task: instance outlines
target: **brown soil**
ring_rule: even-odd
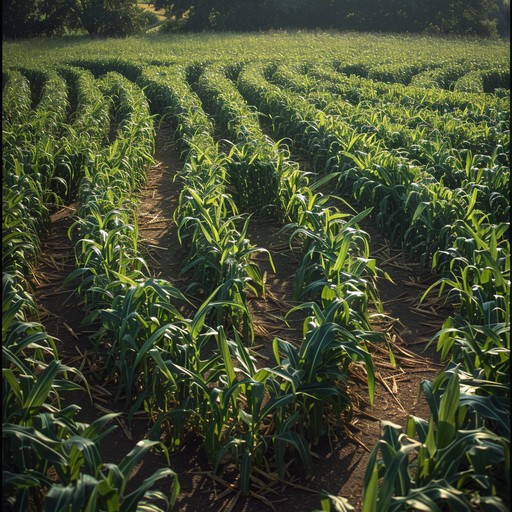
[[[250,497],[242,498],[227,482],[229,474],[214,478],[198,440],[191,437],[180,452],[171,455],[171,466],[178,474],[181,489],[175,511],[270,511],[285,505],[287,510],[309,512],[320,508],[319,492],[325,490],[332,494],[348,497],[355,509],[360,511],[364,474],[370,451],[377,442],[382,419],[404,425],[409,413],[428,418],[428,408],[419,393],[421,381],[435,378],[440,369],[433,349],[423,350],[434,332],[439,329],[446,314],[435,304],[418,306],[418,297],[431,280],[430,276],[420,274],[416,265],[406,261],[400,251],[392,249],[384,238],[369,227],[364,227],[371,232],[373,253],[380,265],[393,279],[393,283],[381,278],[379,290],[386,316],[374,319],[375,328],[388,332],[393,339],[396,367],[391,366],[385,347],[371,346],[377,368],[377,383],[374,407],[369,404],[363,370],[355,365],[349,384],[349,391],[354,403],[353,417],[349,425],[333,425],[331,435],[323,438],[313,450],[314,466],[311,474],[305,475],[299,464],[292,464],[287,482],[281,482],[261,473]],[[36,276],[36,295],[43,312],[42,320],[48,332],[59,339],[58,348],[61,359],[67,364],[80,368],[91,384],[92,404],[85,392],[68,394],[67,401],[81,405],[79,421],[90,422],[107,411],[120,410],[110,399],[111,384],[101,381],[92,355],[94,347],[90,337],[95,328],[81,325],[84,314],[82,299],[74,293],[75,283],[64,285],[63,280],[74,267],[73,247],[65,234],[72,222],[73,206],[61,210],[52,217],[53,229]],[[172,180],[182,164],[166,129],[160,129],[157,134],[156,164],[148,170],[148,183],[138,207],[140,235],[144,252],[152,273],[182,287],[187,283],[178,276],[183,254],[179,248],[176,225],[172,219],[179,192],[179,183]],[[267,272],[267,292],[264,297],[252,299],[250,306],[256,325],[255,351],[262,365],[272,364],[271,340],[276,336],[298,343],[302,337],[302,316],[296,315],[287,326],[283,318],[291,303],[290,296],[297,262],[282,240],[274,239],[277,228],[272,222],[252,221],[250,239],[254,244],[270,250],[276,269],[275,274],[263,257],[261,263]],[[119,462],[147,432],[150,420],[142,413],[129,426],[124,414],[117,420],[120,428],[103,441],[101,448],[104,462]],[[135,485],[166,463],[162,455],[151,453],[135,468],[131,485]]]
[[[147,172],[147,184],[141,195],[138,207],[139,236],[142,251],[154,276],[167,280],[176,285],[184,282],[179,276],[184,253],[179,244],[177,228],[173,218],[174,212],[179,200],[180,186],[179,181],[175,179],[178,171],[183,165],[180,159],[171,135],[168,131],[160,129],[157,138],[156,162]]]

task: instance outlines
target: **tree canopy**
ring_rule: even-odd
[[[289,28],[312,29],[316,28],[365,31],[396,32],[428,32],[448,34],[493,35],[498,25],[505,36],[509,29],[506,25],[510,8],[509,0],[306,0],[209,0],[152,0],[154,7],[166,9],[168,14],[176,19],[183,30],[229,30],[238,31]]]
[[[158,9],[165,9],[170,18],[167,29],[190,31],[216,30],[223,31],[253,31],[273,29],[329,29],[377,32],[426,32],[442,34],[463,34],[489,36],[498,33],[510,36],[510,0],[261,0],[149,0]],[[60,35],[69,30],[80,28],[93,36],[124,36],[136,33],[142,29],[141,10],[136,7],[136,0],[3,0],[2,25],[4,37],[29,37],[41,35]]]
[[[92,36],[127,36],[135,33],[142,28],[140,9],[136,8],[137,0],[2,0],[2,26],[3,36],[8,38],[61,35],[68,30],[77,29],[83,29]]]

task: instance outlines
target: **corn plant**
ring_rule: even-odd
[[[120,117],[119,137],[108,147],[96,157],[94,172],[87,168],[78,195],[80,206],[77,213],[78,219],[72,227],[71,232],[76,241],[77,270],[70,278],[80,277],[83,283],[80,288],[92,288],[96,295],[102,286],[93,287],[95,279],[104,286],[116,276],[125,276],[130,280],[136,279],[145,265],[137,250],[137,229],[133,203],[131,194],[145,182],[145,165],[151,161],[154,144],[154,133],[146,101],[141,91],[138,91],[118,74],[105,77],[102,87],[108,95],[116,94],[117,99],[115,109]],[[109,304],[108,291],[104,296]]]
[[[483,85],[482,72],[479,70],[474,70],[467,73],[459,78],[456,82],[454,86],[454,91],[471,92],[484,93]]]
[[[126,404],[131,406],[132,397],[136,396],[138,401],[131,410],[137,410],[142,402],[149,399],[151,372],[147,353],[154,345],[162,343],[165,331],[162,327],[184,319],[172,302],[185,302],[185,297],[174,287],[167,282],[149,279],[138,283],[133,283],[121,293],[114,296],[109,308],[96,310],[89,320],[98,319],[101,326],[95,338],[96,351],[101,353],[101,341],[105,339],[108,344],[108,351],[105,355],[104,362],[110,377],[118,375],[119,381],[115,400],[124,395]]]
[[[103,416],[89,425],[77,422],[75,417],[79,410],[74,404],[63,408],[60,400],[67,391],[81,389],[81,385],[69,379],[69,373],[84,378],[78,371],[60,363],[53,339],[47,335],[39,324],[25,321],[22,314],[27,308],[27,295],[12,288],[14,282],[4,275],[3,284],[2,365],[3,411],[2,440],[2,474],[3,504],[21,510],[29,507],[29,499],[43,510],[67,509],[70,505],[81,509],[119,507],[123,510],[135,510],[137,505],[150,504],[156,497],[168,506],[174,502],[178,487],[169,497],[160,492],[148,492],[157,480],[166,477],[175,478],[175,474],[168,468],[160,470],[147,478],[137,490],[127,494],[126,486],[131,470],[155,442],[142,441],[118,466],[103,463],[98,450],[98,442],[116,427],[107,426],[115,414]],[[40,492],[43,487],[48,489],[45,495]],[[55,478],[49,478],[49,472],[54,472]],[[152,504],[154,510],[163,510]]]
[[[11,137],[18,141],[22,135],[22,128],[27,121],[31,111],[31,100],[30,85],[28,81],[21,72],[14,70],[7,70],[7,81],[3,91],[2,102],[2,142],[5,147],[7,140]],[[20,130],[18,134],[13,132]]]
[[[206,153],[213,158],[216,154],[215,143],[211,134],[212,130],[212,124],[202,108],[200,100],[191,90],[186,82],[186,72],[183,67],[175,66],[168,68],[150,66],[145,68],[139,81],[140,85],[144,87],[153,112],[161,115],[163,119],[177,127],[176,136],[182,151],[182,156],[186,158],[189,152],[202,154]]]
[[[69,81],[76,93],[77,107],[74,118],[65,124],[66,88],[66,82],[59,76],[59,80],[54,84],[51,80],[43,95],[49,99],[40,102],[37,110],[22,127],[23,136],[27,141],[10,142],[4,155],[4,168],[17,173],[21,172],[16,168],[21,168],[23,173],[42,183],[44,195],[44,201],[59,204],[73,199],[83,174],[83,168],[91,159],[90,155],[94,153],[105,137],[105,124],[108,114],[108,105],[93,82],[92,77],[71,68],[66,68],[63,74],[69,77]],[[52,124],[58,127],[54,130],[46,126],[47,120],[43,112],[57,110],[56,101],[61,112],[58,117],[49,114]],[[31,142],[36,131],[44,133],[42,137],[38,135],[37,141]],[[98,122],[103,124],[98,130]],[[64,98],[58,99],[65,94]]]
[[[311,464],[307,442],[303,435],[293,429],[296,424],[309,414],[305,411],[301,414],[288,410],[298,397],[289,389],[283,392],[277,378],[285,374],[278,368],[257,369],[242,340],[237,337],[232,341],[227,338],[221,326],[214,330],[208,329],[201,333],[207,310],[215,305],[206,301],[190,325],[174,337],[175,344],[166,349],[154,349],[150,351],[162,374],[168,404],[175,402],[175,407],[162,415],[154,426],[152,435],[158,436],[160,428],[169,420],[170,446],[177,449],[188,426],[203,438],[203,446],[216,471],[227,464],[236,464],[240,473],[240,489],[243,495],[248,494],[250,479],[254,468],[262,465],[264,460],[274,460],[279,476],[284,477],[287,447],[294,446],[307,469]],[[216,357],[204,358],[203,352],[208,351],[208,343],[213,337],[216,341],[218,351]],[[267,393],[271,398],[267,401],[262,399]],[[191,335],[198,341],[191,343]]]
[[[482,71],[482,76],[483,88],[484,92],[490,93],[499,91],[501,89],[508,89],[510,82],[510,71],[502,68],[498,67]]]
[[[10,173],[25,174],[41,182],[44,194],[45,203],[53,201],[58,204],[61,200],[62,190],[67,185],[59,176],[54,174],[57,139],[62,135],[68,114],[68,94],[65,80],[53,70],[44,74],[45,80],[42,90],[41,99],[36,109],[28,112],[21,123],[17,122],[13,124],[7,121],[3,126],[3,140],[5,151],[3,155],[3,178]],[[17,126],[16,131],[11,130],[10,126]],[[8,96],[5,101],[10,101]]]
[[[460,64],[458,65],[453,65],[443,66],[433,69],[429,69],[417,74],[412,78],[411,83],[412,85],[422,87],[437,87],[447,89],[452,89],[457,80],[469,70]]]
[[[82,53],[78,58],[71,61],[67,59],[66,60],[73,67],[88,69],[96,79],[110,72],[115,72],[126,77],[129,81],[134,82],[139,78],[142,72],[142,67],[139,63],[117,56],[111,58],[99,57],[101,58],[92,59],[85,57]]]
[[[417,75],[421,68],[416,65],[405,65],[401,63],[393,64],[386,63],[380,65],[372,66],[368,73],[367,78],[371,80],[389,83],[400,83],[405,85],[409,84],[415,75]]]
[[[326,286],[336,288],[337,284],[347,283],[347,289],[356,292],[358,287],[353,284],[361,277],[360,286],[376,299],[375,290],[371,290],[364,279],[375,274],[375,262],[368,260],[368,240],[364,233],[351,227],[370,212],[366,211],[347,221],[347,214],[333,212],[330,208],[322,207],[322,202],[327,201],[326,197],[316,201],[313,195],[310,200],[311,206],[297,222],[284,227],[283,231],[292,231],[290,238],[290,244],[297,236],[304,240],[304,256],[302,264],[296,274],[295,285],[295,299],[317,297],[319,292]],[[348,281],[353,279],[352,283],[348,285]]]
[[[383,435],[373,451],[366,472],[363,510],[401,510],[405,507],[440,509],[439,501],[452,510],[468,510],[480,504],[499,510],[506,510],[505,497],[508,475],[500,475],[498,468],[505,467],[509,456],[510,444],[509,440],[494,433],[480,423],[472,424],[471,417],[484,410],[478,398],[461,394],[458,375],[456,371],[450,375],[441,374],[432,389],[428,384],[424,385],[433,415],[430,422],[414,417],[409,418],[406,435],[399,426],[387,422],[383,422]],[[410,462],[411,453],[416,455],[414,462]],[[446,386],[439,392],[441,384],[446,382]],[[377,459],[379,451],[382,458]],[[382,476],[380,487],[378,481]]]
[[[348,78],[325,65],[308,67],[306,71],[309,82],[312,76],[316,79],[313,98],[317,95],[317,91],[324,91],[323,96],[330,103],[343,108],[343,113],[360,109],[363,114],[370,104],[373,110],[365,115],[377,113],[380,125],[382,117],[391,115],[403,125],[408,125],[412,128],[427,126],[438,130],[423,139],[427,139],[441,135],[449,135],[454,146],[459,143],[465,145],[470,138],[474,138],[476,126],[486,129],[486,125],[490,128],[495,126],[501,132],[500,125],[507,117],[503,117],[508,107],[500,98],[475,94],[451,93],[437,89],[421,89],[410,86],[406,87],[397,84],[389,85],[355,77]],[[292,80],[294,91],[304,92],[304,81],[288,69],[280,67],[270,79],[279,81],[289,87]],[[475,149],[481,150],[485,138],[480,137]],[[330,97],[324,93],[332,93]],[[491,134],[487,128],[487,136]],[[461,120],[465,121],[462,125]]]
[[[34,135],[39,131],[60,134],[67,120],[69,107],[68,96],[68,91],[66,82],[55,70],[45,71],[44,81],[41,92],[41,97],[39,102],[34,111],[34,118],[31,123]]]
[[[117,507],[121,510],[134,510],[140,505],[152,506],[154,510],[167,510],[176,500],[178,487],[173,485],[169,496],[150,490],[156,481],[171,476],[174,482],[176,475],[168,468],[161,469],[149,477],[134,492],[126,493],[126,486],[132,469],[155,442],[142,441],[118,465],[104,464],[98,452],[98,442],[116,427],[107,426],[115,414],[103,416],[89,425],[77,422],[75,417],[80,408],[74,405],[62,408],[60,400],[67,391],[81,389],[81,385],[69,379],[70,372],[84,380],[79,372],[60,363],[54,342],[37,323],[24,321],[24,311],[33,304],[25,293],[13,289],[13,280],[4,275],[3,280],[2,362],[3,414],[2,437],[2,475],[3,505],[26,510],[31,502],[43,510],[66,509],[71,506],[83,509],[88,507],[92,509]],[[153,502],[158,499],[165,505],[162,509]],[[41,493],[42,488],[48,489],[46,494]],[[56,477],[49,477],[51,471]]]
[[[363,361],[368,374],[368,386],[370,401],[373,402],[374,386],[373,364],[369,353],[362,347],[356,335],[335,323],[325,322],[317,325],[313,322],[305,335],[304,341],[298,349],[288,342],[276,338],[273,344],[274,354],[279,366],[279,376],[284,378],[280,388],[286,393],[297,395],[295,410],[299,412],[300,422],[299,433],[307,434],[312,443],[317,443],[320,437],[325,431],[326,407],[330,404],[333,408],[333,414],[338,415],[351,409],[351,401],[343,387],[348,376],[348,366],[351,361]],[[286,357],[281,358],[279,351]]]
[[[439,295],[448,287],[447,297],[455,298],[458,313],[444,322],[443,329],[435,336],[438,340],[437,347],[444,359],[450,358],[464,365],[466,371],[478,371],[484,374],[485,378],[503,382],[508,380],[510,341],[509,335],[510,317],[509,299],[510,295],[510,272],[509,243],[502,240],[503,235],[509,228],[508,224],[498,225],[487,225],[484,218],[474,214],[470,219],[471,223],[460,221],[457,225],[458,236],[455,240],[451,249],[436,254],[435,263],[448,274],[432,285],[423,296],[425,297],[439,286]]]
[[[29,428],[18,425],[4,424],[2,431],[4,440],[3,479],[4,502],[19,509],[29,507],[28,497],[31,493],[35,502],[43,511],[67,510],[71,507],[93,510],[115,508],[119,510],[134,511],[142,507],[157,511],[169,510],[174,505],[179,489],[175,473],[169,468],[160,469],[147,478],[132,493],[126,490],[130,475],[135,466],[156,442],[141,441],[117,464],[103,463],[96,444],[110,431],[105,427],[114,415],[106,415],[89,425],[82,424],[78,427],[73,420],[73,406],[54,414],[48,413],[33,418],[38,428]],[[157,481],[164,478],[170,478],[169,492],[165,493],[151,489]],[[56,472],[57,482],[48,478],[47,473],[50,468]],[[44,498],[39,497],[39,489],[42,485],[49,488]],[[60,431],[60,438],[55,437],[55,431]],[[33,464],[36,460],[41,461],[39,466]]]

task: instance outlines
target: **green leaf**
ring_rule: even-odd
[[[123,512],[136,512],[139,508],[139,502],[145,503],[143,499],[148,493],[148,490],[154,486],[158,480],[165,478],[171,477],[172,481],[170,487],[169,495],[170,499],[167,499],[167,494],[161,493],[157,495],[160,499],[164,499],[167,507],[173,507],[180,489],[176,473],[169,468],[160,468],[142,482],[135,491],[126,496],[122,503],[121,510]]]
[[[70,369],[62,366],[58,360],[53,360],[43,371],[36,381],[34,383],[29,394],[26,398],[23,404],[24,413],[23,414],[22,421],[27,421],[28,417],[34,414],[34,411],[37,411],[48,398],[54,384],[54,379],[59,372]]]
[[[222,358],[227,375],[228,379],[228,383],[230,386],[237,380],[233,365],[233,363],[231,359],[231,355],[224,330],[222,326],[217,327],[218,332],[217,337],[217,342]]]
[[[441,398],[437,422],[436,443],[439,449],[446,447],[455,438],[457,430],[456,418],[460,400],[460,388],[459,379],[457,373],[453,373],[449,380],[445,390]]]
[[[121,473],[125,479],[124,487],[120,490],[123,494],[127,482],[132,471],[135,466],[146,454],[152,447],[159,444],[157,441],[141,440],[136,445],[123,459],[118,466]]]
[[[243,452],[240,464],[240,491],[242,496],[246,496],[249,494],[250,482],[250,478],[252,471],[252,455],[246,448]]]
[[[377,464],[373,464],[371,468],[370,475],[369,479],[365,478],[365,483],[363,493],[363,501],[362,512],[377,512],[378,482],[378,469]]]

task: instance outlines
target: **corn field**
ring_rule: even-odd
[[[172,457],[195,435],[215,477],[230,467],[238,474],[233,488],[241,496],[250,496],[263,470],[279,481],[290,479],[290,467],[307,474],[316,463],[311,450],[338,425],[350,423],[355,401],[348,384],[352,368],[365,375],[367,399],[373,407],[377,375],[372,346],[385,348],[393,365],[395,346],[389,334],[373,328],[373,318],[384,313],[378,284],[389,279],[371,252],[368,224],[435,278],[418,301],[443,303],[452,309],[430,341],[442,362],[437,377],[418,388],[429,407],[428,417],[409,416],[405,425],[382,421],[380,439],[371,449],[364,478],[361,511],[443,510],[508,511],[510,488],[510,68],[505,46],[469,41],[324,34],[277,35],[179,38],[118,41],[84,41],[76,47],[22,42],[4,44],[2,112],[3,414],[2,468],[4,509],[56,511],[173,510],[181,488]],[[83,304],[83,324],[91,327],[91,346],[104,379],[112,385],[114,401],[130,422],[143,412],[152,423],[147,436],[116,464],[103,458],[98,444],[113,430],[116,414],[104,414],[91,423],[81,421],[79,407],[65,401],[69,393],[95,394],[83,369],[62,363],[57,340],[47,333],[34,292],[35,269],[52,230],[52,214],[71,205],[76,206],[67,236],[74,249],[74,264],[65,278]],[[137,209],[154,158],[156,129],[170,132],[180,155],[181,169],[175,179],[179,192],[173,219],[183,257],[173,276],[155,276],[141,248]],[[255,219],[265,219],[275,225],[283,247],[295,255],[292,307],[285,315],[301,317],[302,339],[273,338],[270,359],[257,358],[251,300],[267,295],[266,268],[276,269],[269,248],[250,240]],[[131,472],[152,449],[168,462],[134,489],[127,486]],[[319,489],[321,510],[356,510],[347,498]],[[429,40],[439,51],[426,51]]]

